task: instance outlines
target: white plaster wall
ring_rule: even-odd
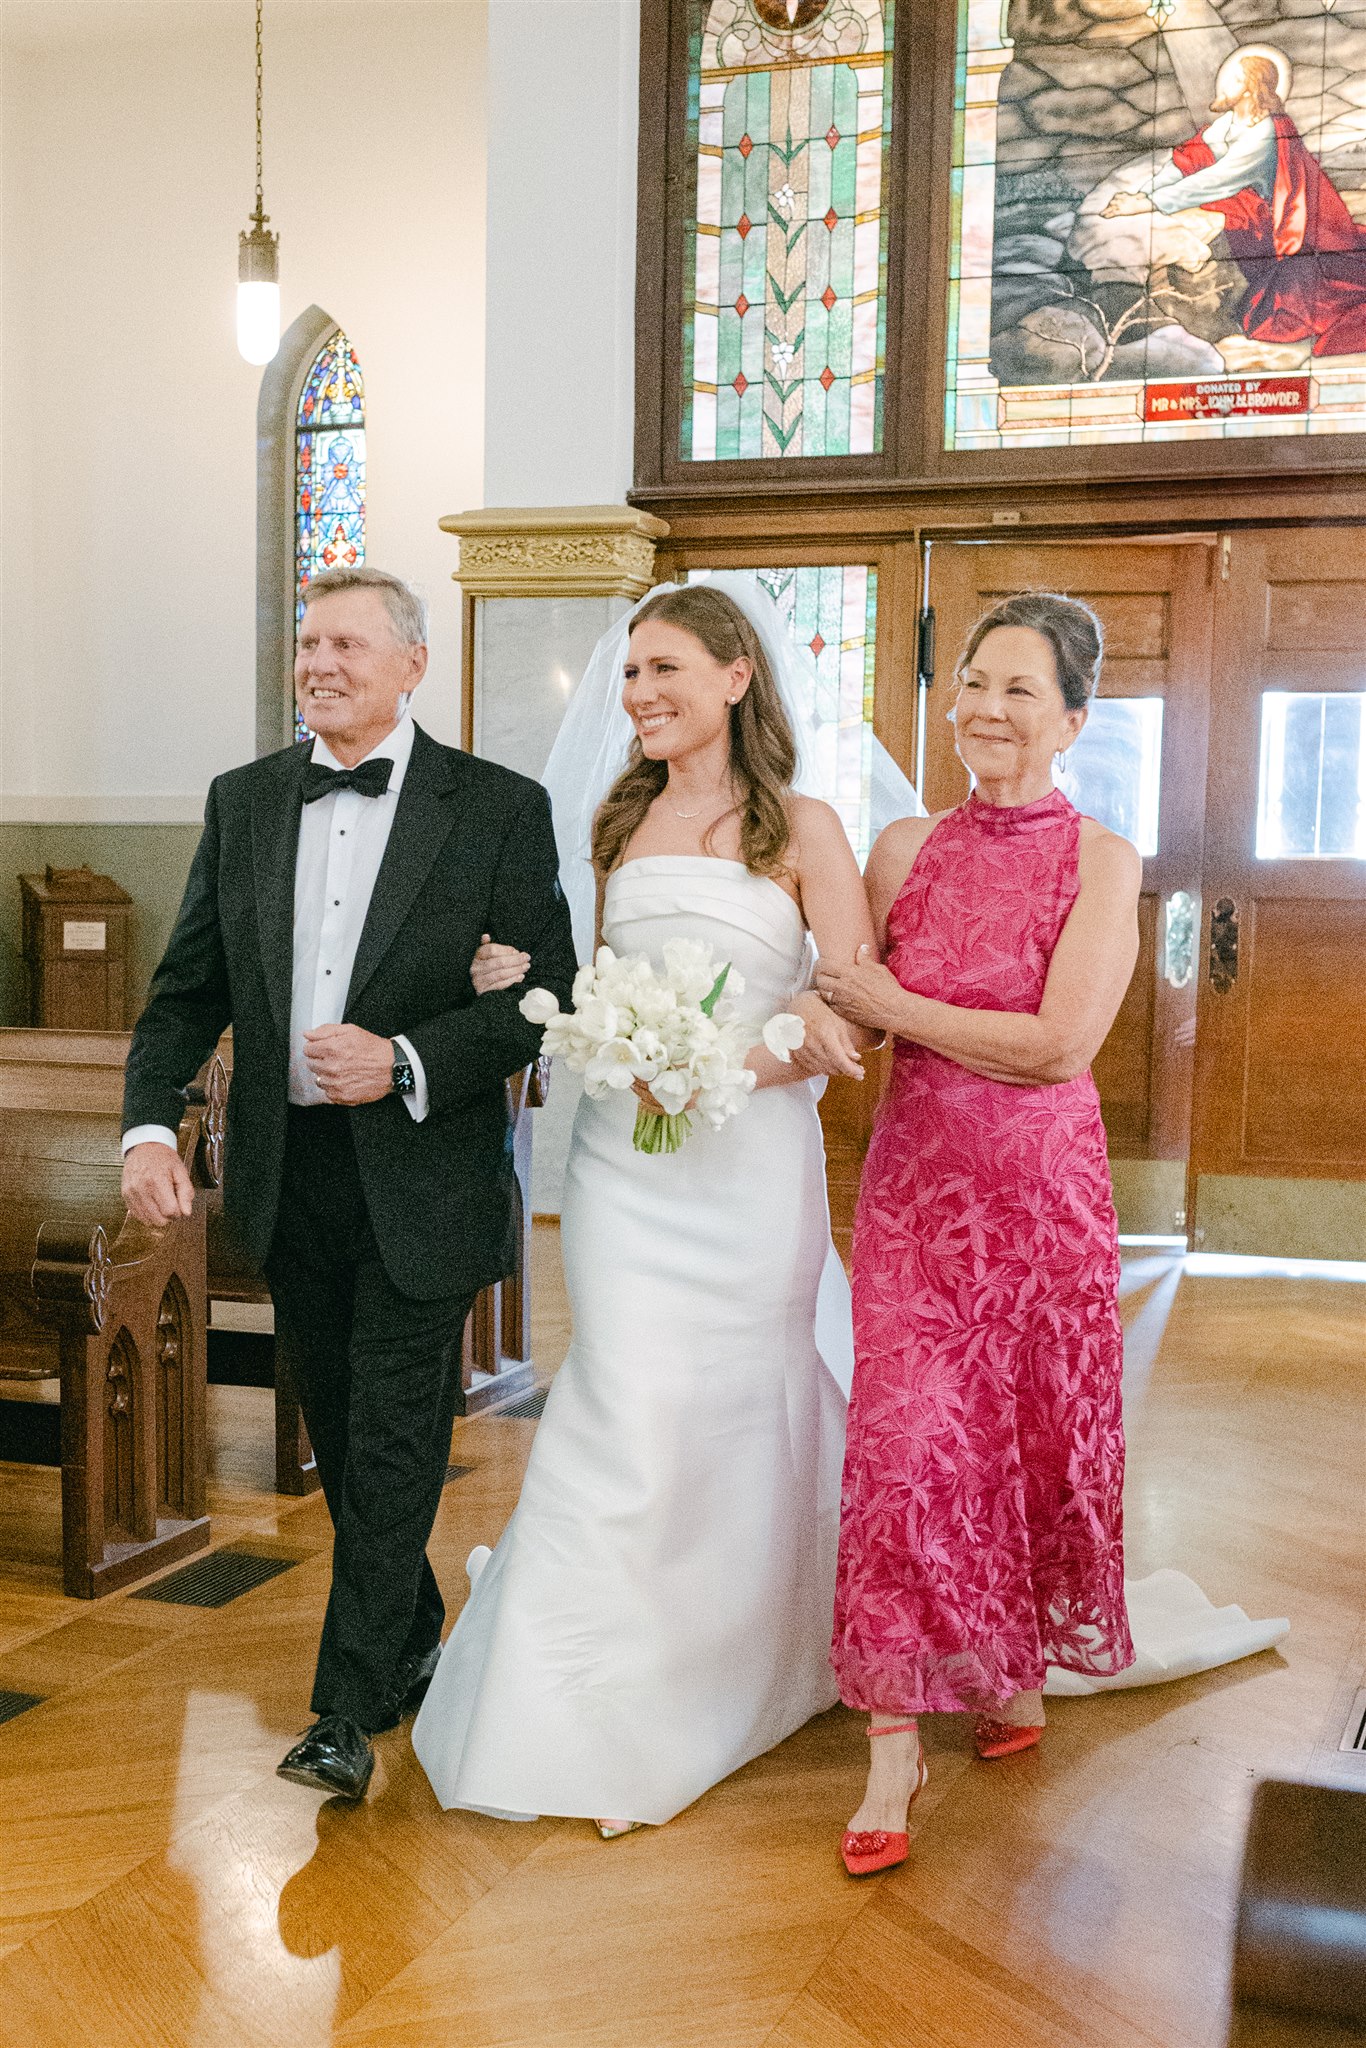
[[[488,285],[484,505],[505,507],[622,503],[632,480],[639,0],[488,0]],[[484,606],[477,657],[475,723],[478,750],[538,774],[554,735],[568,682],[577,680],[595,638],[622,609],[618,601],[518,600]],[[579,1083],[561,1069],[553,1078],[549,1104],[534,1117],[533,1206],[539,1212],[557,1213]]]
[[[488,0],[488,339],[484,503],[492,507],[621,503],[632,480],[636,170],[639,28],[639,0]]]
[[[159,819],[197,817],[210,776],[254,752],[255,406],[260,372],[240,360],[233,342],[237,236],[252,202],[252,20],[249,0],[7,0],[3,8],[3,500],[3,639],[0,643],[0,814],[9,819]],[[265,202],[280,233],[283,323],[315,300],[347,327],[363,362],[369,412],[369,558],[413,579],[433,604],[432,669],[417,714],[441,738],[458,734],[459,610],[439,515],[479,499],[483,460],[486,0],[271,0],[266,10]]]

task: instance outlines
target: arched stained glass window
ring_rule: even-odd
[[[333,568],[354,565],[365,560],[366,448],[363,377],[348,336],[338,329],[322,344],[304,380],[297,407],[295,427],[295,609],[296,631],[307,600],[307,587],[315,576]],[[308,733],[296,715],[296,734],[303,739]]]
[[[891,66],[894,0],[693,0],[689,48],[688,157],[695,175],[685,242],[683,460],[848,456],[881,452],[886,341],[887,166],[892,114]]]

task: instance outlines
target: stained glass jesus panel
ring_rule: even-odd
[[[1366,11],[1343,0],[973,0],[960,0],[946,447],[968,449],[1361,432],[1366,425]]]
[[[685,237],[682,453],[684,461],[849,456],[882,449],[887,255],[886,165],[892,117],[891,69],[893,0],[690,0],[688,158],[694,182]]]

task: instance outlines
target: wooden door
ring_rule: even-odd
[[[929,589],[937,620],[937,674],[926,704],[925,801],[933,812],[961,802],[969,786],[948,725],[958,655],[975,620],[1001,597],[1024,590],[1052,590],[1083,599],[1094,607],[1105,629],[1106,651],[1099,698],[1075,755],[1078,805],[1144,842],[1139,961],[1121,1010],[1094,1067],[1106,1127],[1122,1229],[1166,1233],[1184,1230],[1197,986],[1194,944],[1198,913],[1215,546],[1210,541],[1069,543],[1065,546],[939,545],[933,551]]]
[[[1311,1256],[1366,1257],[1366,586],[1366,536],[1358,528],[1234,534],[1223,543],[1216,589],[1199,1012],[1191,1173],[1195,1242],[1209,1249]]]

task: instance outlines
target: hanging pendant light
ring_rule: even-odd
[[[278,350],[280,335],[280,300],[278,278],[278,234],[269,231],[263,204],[262,165],[262,0],[256,0],[255,85],[255,140],[256,202],[249,230],[239,233],[239,278],[237,296],[237,346],[246,361],[259,365],[269,362]]]

